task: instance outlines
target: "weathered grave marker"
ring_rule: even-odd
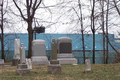
[[[90,61],[91,60],[87,59],[85,61],[85,72],[90,72],[91,70],[91,66]]]
[[[20,55],[20,63],[23,64],[25,63],[25,51],[24,44],[22,42],[21,45],[20,52],[21,50]]]
[[[26,62],[28,69],[32,69],[32,66],[31,59],[26,59]]]
[[[18,63],[20,63],[20,39],[15,39],[14,44],[14,56],[12,61],[12,65],[15,66],[17,66]]]
[[[32,65],[48,65],[49,63],[48,59],[46,55],[46,42],[43,40],[36,40],[32,41],[32,55],[31,59],[32,61]]]
[[[48,73],[55,74],[60,74],[61,72],[61,65],[60,65],[58,60],[57,59],[57,44],[54,37],[53,37],[51,45],[52,59],[50,62],[50,65],[48,65]]]
[[[4,59],[0,59],[0,65],[4,65]]]
[[[21,43],[20,52],[20,64],[17,65],[16,74],[22,75],[26,75],[30,74],[30,68],[29,70],[26,63],[25,65],[25,49],[23,43]]]
[[[14,59],[20,59],[20,49],[19,51],[20,45],[20,39],[15,39],[14,44],[15,44],[14,49]]]

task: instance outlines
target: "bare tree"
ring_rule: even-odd
[[[108,19],[109,7],[109,0],[107,0],[107,6],[106,19],[106,37],[107,35],[106,42],[106,63],[108,63]]]
[[[13,0],[13,1],[18,10],[19,10],[20,14],[23,19],[23,20],[27,22],[28,28],[27,30],[28,30],[29,38],[28,39],[29,39],[29,46],[28,46],[29,48],[28,48],[28,58],[31,58],[31,54],[32,54],[32,40],[33,40],[33,30],[32,30],[32,23],[33,23],[33,19],[34,19],[35,13],[38,8],[39,7],[42,1],[42,0],[39,0],[39,1],[38,0],[26,0],[25,4],[23,3],[26,6],[26,10],[27,10],[26,15],[24,15],[24,11],[21,10],[21,6],[20,6],[17,4],[17,0]],[[27,16],[26,16],[27,15]]]
[[[101,20],[102,26],[101,24],[103,35],[103,63],[105,64],[106,63],[105,60],[105,36],[104,23],[104,0],[100,0],[101,10]]]
[[[78,0],[79,13],[78,15],[78,13],[75,9],[74,7],[73,9],[75,12],[77,16],[79,21],[80,21],[81,30],[82,36],[82,42],[83,54],[83,60],[85,65],[85,50],[84,37],[84,32],[83,23],[83,19],[82,15],[83,17],[82,10],[81,2],[82,1]]]
[[[85,63],[85,50],[84,39],[84,35],[83,30],[84,32],[83,27],[83,22],[82,15],[83,17],[82,13],[81,2],[80,0],[78,0],[78,1],[80,12],[81,20],[80,18],[81,25],[81,29],[82,37],[82,41],[83,53],[84,65]]]
[[[93,64],[95,64],[95,20],[94,16],[95,6],[95,0],[93,0],[92,6],[93,4],[92,8],[91,17],[91,28],[93,35]]]
[[[4,45],[4,31],[5,25],[3,24],[7,21],[4,20],[7,18],[4,17],[7,11],[6,10],[8,5],[7,4],[8,4],[8,1],[6,0],[7,1],[4,0],[0,0],[0,12],[1,18],[0,16],[1,20],[0,26],[1,32],[1,48],[2,56],[2,60],[3,58],[5,62],[6,61],[5,58]],[[4,3],[5,1],[7,3],[5,6],[6,6],[4,9]]]

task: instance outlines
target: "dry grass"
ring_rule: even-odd
[[[80,65],[62,65],[62,73],[60,74],[48,74],[47,70],[47,66],[33,66],[33,68],[30,73],[30,75],[22,76],[18,75],[17,76],[15,72],[17,68],[18,67],[13,66],[9,67],[4,67],[0,66],[0,80],[120,80],[120,63],[115,63],[117,64],[93,64],[91,65],[92,69],[93,72],[88,73],[84,73],[85,64],[84,66],[84,64]]]

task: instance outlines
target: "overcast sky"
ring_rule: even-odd
[[[43,0],[42,5],[41,3],[40,9],[37,10],[36,13],[35,17],[38,18],[36,25],[38,26],[42,25],[46,27],[45,33],[81,33],[80,30],[81,30],[80,25],[80,21],[79,23],[78,17],[76,13],[76,11],[79,15],[79,10],[77,0],[47,0]],[[9,14],[6,13],[4,17],[12,23],[15,23],[13,24],[4,24],[5,27],[4,32],[7,33],[14,33],[12,32],[21,33],[27,33],[27,26],[26,22],[25,22],[19,17],[12,14],[12,12],[13,12],[18,15],[19,15],[19,13],[17,9],[13,3],[11,3],[11,0],[8,0],[9,2],[7,9],[5,8],[6,2],[4,2],[4,9],[8,10]],[[90,24],[91,6],[89,0],[81,0],[82,6],[83,20],[83,24],[85,31],[86,35],[88,33],[92,33],[90,28]],[[119,37],[118,34],[118,33],[120,29],[120,17],[117,13],[115,9],[114,8],[109,12],[112,12],[109,19],[110,20],[109,23],[110,28],[109,29],[109,33],[114,34]],[[100,11],[101,8],[99,3],[97,3],[96,6],[96,10],[95,14],[98,15]],[[22,10],[26,13],[26,10],[25,10],[23,5],[19,3],[18,3]],[[100,21],[97,21],[95,25],[97,29],[98,26],[99,28]],[[98,29],[96,33],[103,32],[98,28]],[[59,3],[57,2],[62,3],[62,1],[66,1],[62,5],[58,4]],[[16,0],[19,1],[26,1],[24,0]],[[53,5],[57,5],[55,6],[53,8]],[[34,28],[34,24],[33,22],[33,26]],[[49,8],[47,7],[48,5],[49,7]],[[42,8],[45,7],[47,8]],[[111,5],[110,7],[112,7]],[[11,8],[11,12],[10,10]]]

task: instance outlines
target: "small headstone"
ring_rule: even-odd
[[[90,72],[91,70],[91,66],[90,61],[91,60],[87,59],[85,61],[85,72]]]
[[[0,59],[0,65],[4,65],[4,60],[2,59]]]
[[[31,59],[26,59],[26,62],[28,69],[32,69],[32,66]]]
[[[25,50],[24,45],[25,44],[21,43],[20,54],[20,63],[23,64],[25,63]]]

